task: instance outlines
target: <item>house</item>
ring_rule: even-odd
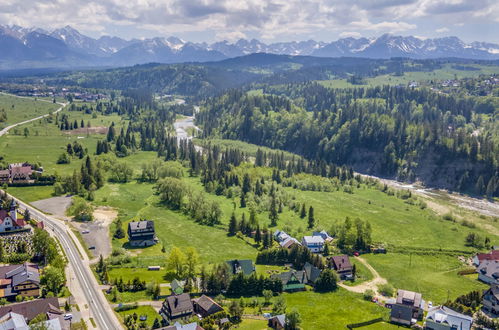
[[[19,303],[15,303],[7,305],[0,307],[0,318],[11,312],[22,315],[26,320],[28,322],[35,318],[37,316],[41,314],[46,314],[49,319],[54,317],[56,315],[62,316],[64,314],[59,308],[59,303],[57,297],[51,297],[49,298],[41,299],[37,299],[29,301]]]
[[[485,291],[482,297],[482,300],[483,308],[487,311],[495,315],[499,315],[499,285],[495,284]]]
[[[3,184],[7,183],[7,185],[10,181],[10,172],[7,168],[6,170],[0,170],[0,183]]]
[[[231,261],[226,261],[227,266],[228,265],[230,273],[234,275],[235,275],[241,272],[246,276],[248,276],[252,274],[255,270],[252,260],[229,260]]]
[[[477,271],[478,275],[478,279],[485,283],[490,284],[499,284],[499,261],[491,260],[485,260],[478,266]]]
[[[407,305],[400,304],[396,304],[392,306],[392,307],[390,315],[390,321],[394,323],[410,326],[412,324],[416,322],[417,321],[413,319],[413,311],[411,306]]]
[[[29,297],[38,297],[40,294],[40,277],[38,268],[32,264],[25,263],[20,265],[12,265],[0,267],[0,298],[4,298],[8,300],[14,300],[16,296]]]
[[[167,297],[163,303],[159,313],[165,321],[169,322],[177,320],[187,320],[192,316],[194,311],[192,302],[188,293],[184,293],[179,295],[172,295]]]
[[[311,252],[315,253],[319,253],[323,251],[325,242],[322,236],[304,236],[302,239],[302,245],[308,248]]]
[[[198,298],[192,299],[194,310],[194,312],[204,318],[213,314],[223,311],[223,308],[211,298],[205,295],[202,295],[202,296]]]
[[[401,290],[399,289],[397,292],[396,304],[392,306],[392,312],[395,307],[401,305],[410,307],[412,311],[412,318],[416,319],[420,319],[422,317],[423,313],[424,299],[423,301],[421,293],[411,292],[413,291]],[[401,311],[399,307],[396,311]]]
[[[174,294],[178,295],[182,294],[184,290],[185,282],[183,281],[179,281],[176,279],[175,279],[170,283],[171,290]]]
[[[9,209],[10,210],[0,209],[0,233],[4,233],[19,230],[23,230],[26,225],[25,219],[17,217],[17,202],[13,201]]]
[[[311,285],[313,285],[317,279],[320,275],[321,274],[321,270],[308,262],[306,262],[303,269],[305,272],[307,279],[307,283]]]
[[[495,249],[488,253],[480,253],[474,256],[472,260],[474,266],[477,267],[484,261],[488,260],[489,261],[499,261],[499,250],[497,250]]]
[[[10,178],[10,182],[13,183],[21,183],[32,182],[31,176],[33,172],[32,166],[30,164],[26,163],[15,163],[9,165]]]
[[[300,245],[300,243],[296,238],[292,237],[285,232],[280,230],[278,230],[272,235],[274,236],[274,240],[278,242],[281,248],[291,249],[295,244]]]
[[[23,315],[18,314],[13,312],[9,312],[0,318],[0,330],[26,330],[31,329]],[[35,328],[55,330],[69,329],[69,327],[63,328],[59,319],[55,318],[56,319],[50,319],[39,323],[35,323]]]
[[[429,310],[426,318],[425,329],[432,330],[470,330],[473,321],[472,317],[459,313],[447,307],[443,306],[437,306]]]
[[[283,287],[283,291],[289,292],[304,291],[305,289],[305,285],[308,281],[305,271],[298,271],[292,269],[292,270],[278,274],[275,274],[271,276],[274,279],[279,279],[282,283]]]
[[[181,324],[178,322],[174,323],[176,324],[166,327],[164,327],[157,330],[204,330],[203,328],[199,326],[196,322],[187,324]]]
[[[312,236],[321,236],[324,240],[325,242],[329,242],[333,240],[333,237],[330,236],[327,231],[323,230],[319,232],[313,232]]]
[[[340,255],[338,256],[334,256],[329,259],[329,261],[330,267],[336,271],[341,280],[346,280],[353,279],[353,267],[347,255]]]
[[[139,221],[133,221],[128,224],[128,230],[129,242],[131,246],[138,247],[145,247],[150,246],[156,244],[158,240],[155,234],[154,222],[149,220],[143,220]]]
[[[286,323],[286,318],[285,314],[280,314],[282,315],[277,315],[272,317],[268,319],[268,327],[275,329],[285,329]]]

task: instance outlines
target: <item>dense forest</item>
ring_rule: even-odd
[[[498,166],[499,162],[497,118],[497,102],[492,99],[443,94],[426,89],[412,89],[386,86],[381,87],[346,89],[330,89],[316,83],[303,83],[265,87],[263,95],[251,95],[239,90],[233,90],[221,96],[208,99],[197,117],[197,123],[202,126],[204,135],[241,140],[256,144],[298,153],[312,160],[323,160],[329,163],[348,164],[358,171],[406,181],[419,180],[432,186],[447,188],[479,195],[499,196]]]

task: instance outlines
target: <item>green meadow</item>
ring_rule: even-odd
[[[0,94],[0,110],[5,110],[7,117],[6,122],[0,123],[0,127],[2,128],[8,125],[24,121],[43,115],[48,114],[60,108],[59,104],[37,100],[33,98],[22,98],[6,94]]]

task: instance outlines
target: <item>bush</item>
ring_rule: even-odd
[[[68,164],[70,163],[70,159],[69,155],[65,152],[63,153],[62,153],[59,157],[57,161],[57,164]]]
[[[67,212],[69,216],[73,216],[75,220],[82,221],[92,221],[93,219],[93,209],[92,205],[86,202],[83,198],[76,196],[73,199],[72,203]]]
[[[369,289],[365,291],[364,290],[363,296],[364,300],[368,301],[372,301],[373,297],[374,299],[375,292],[373,290]]]
[[[378,286],[378,291],[384,296],[388,297],[392,297],[394,294],[395,289],[389,284],[383,284]]]
[[[129,311],[130,310],[137,309],[138,307],[138,303],[132,303],[134,304],[129,304],[123,305],[119,307],[116,307],[115,310],[117,312]]]

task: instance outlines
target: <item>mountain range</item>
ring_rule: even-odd
[[[6,69],[42,67],[95,67],[106,66],[110,67],[134,65],[154,62],[163,63],[200,62],[216,61],[256,53],[264,53],[290,55],[304,55],[320,57],[353,57],[376,58],[406,57],[419,59],[428,58],[454,57],[472,59],[499,59],[499,44],[479,42],[465,43],[456,37],[426,39],[410,36],[405,37],[386,34],[376,38],[345,38],[329,43],[311,40],[296,42],[283,42],[267,44],[254,39],[250,40],[241,39],[234,43],[223,41],[210,44],[189,42],[175,37],[125,40],[119,37],[103,36],[97,39],[85,35],[69,26],[51,31],[47,31],[39,28],[25,28],[17,26],[0,26],[0,69]]]

